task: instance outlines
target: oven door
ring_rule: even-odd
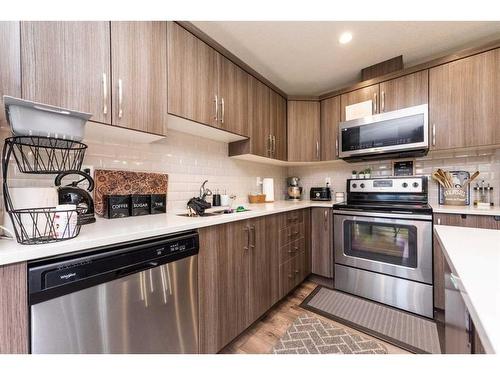
[[[397,218],[372,216],[335,214],[334,219],[334,239],[335,263],[421,282],[432,284],[432,221]]]

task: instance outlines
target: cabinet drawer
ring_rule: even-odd
[[[294,210],[281,215],[280,220],[280,228],[284,228],[295,224],[303,223],[304,221],[304,210]]]
[[[305,240],[306,239],[303,238],[296,240],[280,248],[280,253],[279,264],[282,264],[286,262],[294,257],[301,252],[305,251]]]
[[[303,281],[306,275],[306,261],[305,251],[301,251],[300,253],[286,262],[280,265],[279,272],[279,284],[280,298],[282,298]]]
[[[298,224],[294,224],[285,228],[280,230],[280,247],[287,245],[292,242],[299,239],[304,237],[305,233],[305,228],[304,223],[300,223]]]

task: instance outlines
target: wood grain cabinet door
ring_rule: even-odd
[[[21,77],[20,54],[20,26],[19,22],[9,21],[0,21],[0,93],[0,126],[7,126],[5,115],[3,99],[3,95],[7,95],[17,97],[21,97]]]
[[[249,75],[249,110],[250,142],[250,151],[252,154],[266,157],[270,157],[271,144],[270,137],[270,95],[271,91],[266,85]]]
[[[215,353],[219,351],[245,329],[248,323],[248,306],[249,254],[250,234],[248,221],[244,220],[227,224],[207,227],[199,229],[200,249],[198,260],[199,308],[200,330],[199,343],[200,353]]]
[[[111,22],[111,49],[113,96],[113,124],[123,127],[161,135],[166,134],[167,122],[167,22],[144,22]]]
[[[338,133],[338,128],[340,120],[340,96],[334,97],[321,101],[321,160],[325,161],[338,159],[339,146]]]
[[[286,100],[280,95],[272,90],[270,90],[270,132],[272,137],[271,140],[271,157],[280,160],[287,160],[287,123],[286,119],[287,115],[287,107]]]
[[[110,22],[44,22],[21,22],[21,44],[22,88],[23,98],[92,114],[91,120],[111,124],[110,65]]]
[[[312,273],[325,277],[332,278],[333,276],[333,250],[331,240],[333,228],[332,227],[332,213],[330,208],[311,208],[311,246],[312,268]]]
[[[288,161],[319,161],[321,157],[320,122],[320,103],[315,101],[288,101],[287,109],[288,115],[287,114],[288,154]]]
[[[174,22],[168,22],[168,112],[181,117],[204,124],[219,127],[218,112],[219,99],[217,95],[218,91],[218,53],[213,49],[186,30]]]
[[[346,121],[346,115],[345,110],[347,106],[365,101],[372,100],[372,113],[374,114],[379,113],[379,84],[366,87],[350,92],[341,95],[341,121]]]
[[[428,70],[424,70],[416,73],[411,74],[392,80],[380,83],[380,112],[387,112],[409,107],[428,103]]]
[[[500,143],[500,107],[497,102],[500,94],[500,48],[446,64],[430,69],[429,82],[429,120],[432,128],[435,132],[435,140],[432,144],[432,149],[438,150],[463,147],[489,145]]]
[[[276,231],[275,236],[277,238],[278,229],[274,222],[270,223],[269,219],[265,217],[254,219],[249,221],[251,238],[250,243],[249,260],[250,265],[249,276],[249,300],[248,305],[249,317],[248,326],[252,323],[268,310],[275,303],[276,284],[277,280],[274,276],[278,274],[277,262],[278,254],[278,247],[268,246],[266,234],[270,230]]]
[[[219,126],[223,129],[240,135],[249,136],[248,109],[248,88],[249,80],[246,72],[228,59],[219,54],[219,117],[218,115]]]

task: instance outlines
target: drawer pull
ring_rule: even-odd
[[[299,247],[298,249],[298,246],[295,246],[294,249],[296,251],[298,251]]]
[[[298,274],[299,272],[299,270],[295,270],[295,273]]]
[[[294,275],[290,274],[289,273],[288,278],[292,279],[290,278],[293,278],[293,276]]]
[[[299,233],[300,232],[297,231],[293,232],[293,235],[298,235]]]

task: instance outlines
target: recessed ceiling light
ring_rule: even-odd
[[[344,32],[340,35],[339,39],[339,43],[344,44],[345,44],[349,43],[352,39],[352,34],[349,32]]]

